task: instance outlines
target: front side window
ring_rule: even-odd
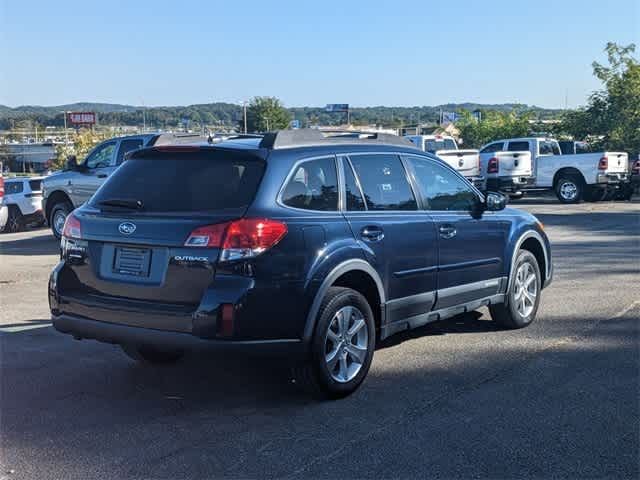
[[[326,211],[338,211],[338,185],[335,161],[333,157],[324,158],[306,161],[298,165],[284,188],[282,195],[282,202],[288,206],[307,210]]]
[[[417,203],[407,179],[406,173],[399,157],[391,154],[366,154],[364,155],[354,155],[350,158],[363,191],[368,210],[417,210]]]
[[[142,139],[126,139],[121,141],[120,145],[116,159],[116,165],[120,165],[123,161],[125,156],[128,152],[142,148],[143,144]]]
[[[488,145],[483,148],[480,152],[481,153],[491,153],[499,151],[502,151],[503,146],[503,142],[497,142]]]
[[[425,201],[426,209],[437,211],[472,211],[480,200],[475,193],[469,186],[468,182],[445,166],[430,160],[416,157],[406,157],[414,170],[416,178]]]
[[[114,153],[116,142],[110,142],[97,147],[87,158],[86,161],[86,167],[91,169],[98,168],[113,166]]]

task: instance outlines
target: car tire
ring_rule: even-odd
[[[535,319],[539,305],[542,285],[542,279],[538,263],[534,255],[526,250],[520,250],[513,267],[512,279],[509,286],[504,303],[491,305],[489,308],[492,319],[502,326],[509,329],[516,329],[525,327],[531,324]]]
[[[150,365],[166,365],[175,363],[183,357],[184,352],[177,350],[160,350],[155,348],[135,345],[121,345],[120,347],[127,356],[138,363]]]
[[[556,182],[555,188],[556,196],[561,203],[569,204],[578,203],[582,200],[585,188],[584,187],[584,183],[581,178],[573,175],[568,175],[559,178]]]
[[[319,399],[336,399],[343,398],[351,394],[361,385],[369,370],[373,357],[376,338],[374,316],[369,304],[363,295],[352,289],[340,287],[331,287],[327,292],[318,311],[317,320],[310,346],[309,358],[292,368],[294,383]]]
[[[523,198],[525,194],[523,193],[525,192],[515,192],[517,193],[509,194],[509,199],[512,200],[518,200]]]
[[[53,234],[56,239],[60,239],[62,235],[62,231],[66,218],[73,209],[72,205],[67,202],[61,202],[54,205],[51,211],[49,219],[49,224],[51,228]]]
[[[8,233],[13,233],[18,232],[22,230],[24,226],[24,219],[22,214],[19,208],[14,205],[8,206],[8,214],[6,223],[3,228],[1,232]]]

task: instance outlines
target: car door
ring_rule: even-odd
[[[458,173],[438,160],[418,156],[406,155],[405,160],[411,169],[422,198],[424,207],[432,218],[438,235],[438,264],[436,309],[448,308],[499,293],[503,287],[506,279],[504,254],[510,223],[507,217],[491,212],[485,212],[480,215],[483,198]]]
[[[383,282],[388,302],[386,308],[388,323],[426,314],[432,309],[435,295],[437,268],[436,232],[430,217],[418,208],[418,203],[399,155],[387,153],[356,153],[340,157],[345,188],[343,210],[346,218],[369,263],[375,268]]]
[[[115,157],[118,141],[112,140],[99,145],[88,155],[83,164],[84,168],[75,175],[71,181],[72,186],[71,195],[75,206],[79,206],[87,201],[105,180],[116,168]]]

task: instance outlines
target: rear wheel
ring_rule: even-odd
[[[375,325],[372,311],[366,299],[358,291],[341,287],[331,287],[325,296],[318,313],[317,323],[312,340],[310,356],[307,360],[292,369],[295,383],[319,398],[332,399],[346,397],[357,389],[367,375],[373,357],[375,345]]]
[[[7,233],[11,233],[18,232],[24,227],[24,219],[21,212],[19,208],[14,205],[10,205],[8,213],[7,221],[2,231]]]
[[[64,225],[66,218],[73,209],[73,207],[67,202],[62,202],[54,205],[51,211],[49,222],[53,234],[56,239],[61,238]]]
[[[514,192],[516,193],[509,194],[510,201],[511,200],[518,200],[524,197],[524,192]]]
[[[560,177],[556,182],[555,191],[560,202],[568,204],[573,203],[579,203],[582,199],[584,191],[584,183],[581,178],[573,175]]]
[[[505,303],[493,305],[489,307],[491,315],[494,321],[507,328],[514,329],[526,327],[534,320],[539,306],[542,283],[540,270],[535,256],[527,250],[520,250],[513,268],[513,278],[506,296]]]
[[[175,363],[183,357],[183,352],[178,350],[161,350],[151,347],[132,345],[121,345],[121,348],[126,355],[137,362],[144,364],[157,365],[165,365]]]

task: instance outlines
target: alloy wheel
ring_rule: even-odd
[[[570,201],[575,199],[578,193],[578,189],[577,185],[573,182],[569,181],[564,181],[560,187],[560,194],[565,200]]]
[[[368,327],[363,314],[358,308],[351,306],[346,306],[339,309],[335,314],[329,324],[325,338],[325,360],[327,368],[332,378],[337,382],[344,383],[351,381],[360,371],[367,357],[369,334]]]
[[[518,267],[516,274],[514,285],[514,300],[517,312],[524,318],[528,317],[534,309],[538,290],[538,283],[534,267],[529,262],[525,262]]]

